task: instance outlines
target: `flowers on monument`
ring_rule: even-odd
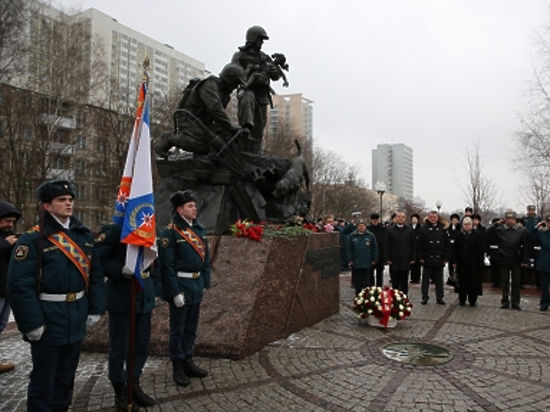
[[[313,223],[303,223],[302,227],[307,230],[313,232],[318,232],[318,227]]]
[[[260,242],[262,238],[264,231],[264,223],[256,224],[251,221],[238,219],[232,226],[231,224],[230,230],[233,236],[240,237],[247,237],[253,240]]]
[[[354,299],[353,304],[353,308],[359,318],[364,319],[369,316],[373,316],[379,319],[379,323],[385,327],[387,327],[389,319],[403,320],[410,316],[412,311],[412,304],[406,294],[401,291],[388,286],[378,287],[365,287]]]
[[[323,231],[330,233],[334,231],[334,226],[330,224],[325,224],[323,227]]]
[[[300,221],[294,220],[290,220],[282,224],[268,224],[264,222],[255,223],[246,219],[240,219],[230,226],[230,231],[233,236],[240,237],[247,237],[259,242],[261,241],[264,236],[289,236],[308,235],[314,232],[319,232],[319,227],[312,223],[303,223]]]

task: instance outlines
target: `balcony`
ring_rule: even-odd
[[[50,142],[49,150],[48,150],[50,153],[54,153],[68,156],[73,155],[74,151],[74,145],[57,142]]]
[[[71,116],[72,117],[66,117],[44,113],[40,115],[40,121],[42,124],[55,125],[56,127],[73,130],[76,129],[76,121],[75,117]]]
[[[74,172],[73,170],[65,169],[55,169],[51,168],[47,173],[47,179],[58,179],[71,180],[71,182],[74,178]]]

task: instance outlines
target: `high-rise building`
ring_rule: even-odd
[[[265,132],[264,146],[268,147],[273,144],[279,145],[281,142],[277,141],[280,136],[285,136],[291,139],[296,137],[301,144],[303,149],[307,152],[312,150],[313,134],[313,101],[305,97],[299,93],[294,94],[282,95],[277,94],[272,96],[273,106],[268,112],[268,122]]]
[[[152,39],[120,23],[115,19],[93,8],[70,15],[33,0],[26,0],[29,15],[27,31],[30,49],[27,59],[27,70],[15,80],[14,85],[43,93],[50,93],[52,81],[49,77],[56,73],[53,66],[68,65],[58,59],[71,59],[71,72],[65,75],[74,77],[75,70],[79,70],[78,89],[74,93],[87,96],[87,103],[115,110],[128,112],[128,103],[134,104],[143,73],[142,64],[146,57],[151,61],[148,71],[150,78],[149,96],[166,101],[170,94],[182,90],[190,79],[205,76],[205,64],[176,50],[171,46]]]
[[[412,148],[404,144],[379,144],[376,149],[372,149],[372,186],[375,191],[378,184],[382,182],[385,186],[385,191],[394,195],[403,197],[409,199],[413,199],[413,153]]]

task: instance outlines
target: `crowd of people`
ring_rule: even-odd
[[[10,202],[0,202],[0,332],[5,328],[12,310],[19,331],[30,346],[32,365],[27,392],[27,410],[32,411],[66,411],[71,404],[73,386],[83,340],[88,328],[98,322],[106,310],[109,314],[108,324],[110,341],[108,360],[108,375],[114,390],[116,410],[135,410],[153,405],[157,402],[142,389],[140,378],[149,353],[151,330],[151,313],[157,297],[164,298],[169,304],[169,353],[173,368],[173,380],[176,385],[188,386],[191,378],[204,378],[209,373],[194,363],[193,355],[203,291],[210,287],[210,261],[205,228],[197,219],[196,198],[191,191],[177,191],[171,195],[172,223],[161,230],[158,237],[158,257],[152,265],[136,271],[126,268],[127,245],[121,242],[122,225],[115,223],[105,225],[96,237],[72,214],[76,192],[73,184],[66,180],[45,181],[37,190],[39,205],[39,224],[26,233],[14,233],[14,226],[21,215],[20,211]],[[135,330],[133,358],[129,358],[130,330]],[[11,363],[1,363],[0,373],[12,371],[15,365]]]
[[[353,214],[350,223],[329,214],[318,222],[319,230],[340,232],[341,258],[341,271],[351,271],[351,283],[357,293],[367,286],[384,286],[384,267],[388,267],[392,287],[408,293],[409,283],[420,284],[422,305],[429,303],[430,284],[435,284],[435,302],[444,306],[444,267],[448,269],[447,283],[454,287],[460,305],[476,306],[478,297],[482,295],[484,276],[490,277],[493,286],[502,288],[501,309],[510,308],[520,310],[520,290],[530,272],[534,274],[536,285],[541,291],[539,310],[546,311],[550,305],[550,230],[550,214],[544,220],[537,216],[535,206],[529,204],[526,215],[519,217],[513,210],[508,210],[502,218],[494,218],[488,227],[482,225],[482,217],[470,207],[465,208],[463,216],[453,213],[448,222],[435,210],[429,211],[423,219],[416,213],[408,217],[402,212],[393,213],[389,221],[382,223],[378,213],[372,213],[367,223],[358,212]]]

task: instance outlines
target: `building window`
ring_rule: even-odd
[[[86,136],[82,135],[78,137],[78,148],[82,150],[85,150],[86,148]]]
[[[69,158],[65,156],[60,156],[53,160],[53,168],[56,169],[61,170],[65,170],[68,168],[70,161],[69,163]]]
[[[86,171],[86,160],[82,159],[80,159],[75,161],[75,174],[80,176],[84,176]]]

